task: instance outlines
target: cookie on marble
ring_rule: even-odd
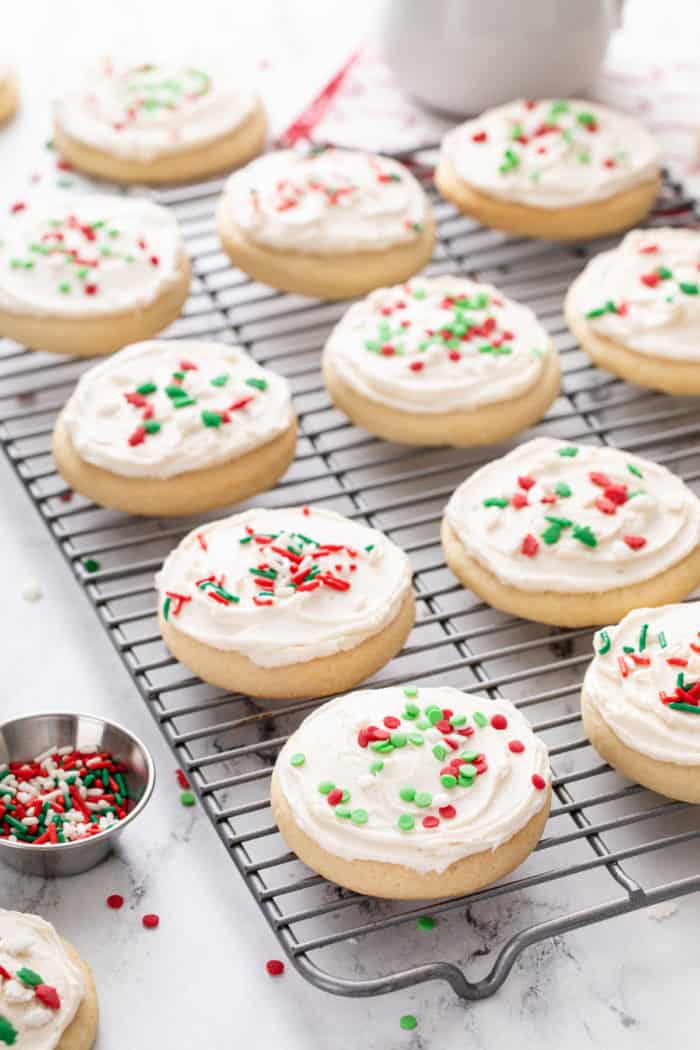
[[[440,192],[463,212],[485,225],[516,234],[558,240],[587,240],[629,228],[642,220],[652,207],[660,188],[660,163],[657,142],[638,120],[595,103],[578,100],[518,100],[488,111],[448,132],[444,138],[435,178]]]
[[[547,750],[522,714],[507,700],[486,700],[452,688],[395,687],[355,692],[329,702],[311,713],[291,736],[278,756],[271,784],[271,806],[282,837],[303,862],[332,882],[360,893],[392,899],[418,899],[454,896],[473,892],[505,875],[525,860],[542,835],[550,808],[551,782]]]
[[[211,70],[174,63],[132,65],[116,65],[108,58],[88,73],[83,84],[59,97],[54,104],[54,137],[57,148],[76,168],[102,178],[127,183],[172,183],[201,178],[245,164],[264,148],[268,120],[258,96],[226,75],[214,75]]]
[[[700,231],[681,228],[654,228],[631,231],[615,249],[594,256],[569,289],[564,305],[567,323],[595,364],[633,383],[680,395],[700,395]]]
[[[632,610],[620,623],[597,632],[594,641],[595,656],[585,676],[582,693],[582,709],[584,729],[594,747],[609,764],[629,778],[665,796],[700,804],[700,602]]]
[[[137,514],[159,516],[197,513],[235,503],[272,487],[287,469],[294,456],[296,444],[296,420],[286,379],[258,365],[240,348],[223,344],[177,340],[146,342],[127,347],[84,373],[56,422],[53,441],[53,455],[60,474],[70,487],[102,506]]]
[[[144,199],[102,195],[74,196],[66,193],[16,202],[0,227],[0,334],[33,349],[80,356],[104,355],[159,332],[177,318],[190,290],[190,264],[174,216],[164,208]]]
[[[224,249],[233,263],[253,278],[280,290],[327,299],[342,299],[364,294],[377,287],[408,279],[430,260],[435,242],[435,224],[426,194],[408,169],[393,159],[358,151],[306,147],[272,152],[258,158],[229,178],[218,209],[218,228]]]
[[[98,1018],[98,1000],[91,971],[73,946],[61,939],[50,924],[36,915],[0,909],[0,1045],[26,1047],[32,1050],[90,1050],[95,1041]]]
[[[700,583],[700,501],[683,481],[664,467],[620,449],[576,444],[543,437],[530,441],[476,471],[456,489],[445,510],[441,535],[448,564],[462,583],[494,608],[538,622],[574,627],[616,622],[634,607],[658,605],[684,598]]]
[[[161,635],[173,655],[208,683],[259,698],[276,699],[323,696],[349,689],[380,669],[401,649],[414,623],[416,610],[407,555],[383,534],[328,510],[307,508],[253,509],[193,530],[168,557],[156,578]]]
[[[11,68],[4,66],[0,66],[0,126],[9,121],[15,115],[19,102],[19,87],[17,79]]]
[[[497,289],[459,276],[415,277],[406,284],[377,290],[350,308],[330,335],[322,357],[324,380],[333,401],[354,423],[387,440],[417,445],[473,446],[499,441],[539,421],[559,393],[560,375],[558,355],[547,333],[529,308],[503,296]]]

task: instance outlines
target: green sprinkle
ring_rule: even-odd
[[[432,805],[432,794],[429,792],[417,792],[413,800],[415,805],[421,808],[426,808]]]
[[[296,753],[291,756],[290,761],[290,765],[294,767],[300,767],[304,765],[306,760],[304,753]]]
[[[558,482],[555,486],[555,491],[558,496],[562,498],[567,498],[572,495],[572,491],[570,487],[567,483],[563,482]]]
[[[443,717],[442,711],[437,708],[435,709],[431,709],[430,712],[426,712],[428,719],[431,725],[435,725],[437,722],[442,721]]]
[[[398,819],[398,826],[400,830],[405,831],[413,830],[414,826],[414,817],[410,814],[401,814]]]
[[[380,760],[376,760],[371,763],[369,767],[369,772],[374,775],[376,775],[381,772],[384,768],[384,762]]]
[[[351,819],[354,824],[361,825],[368,823],[368,812],[364,809],[360,808],[352,811],[351,814]]]
[[[489,497],[483,501],[483,507],[496,507],[503,508],[507,507],[509,503],[508,499],[497,497]]]
[[[92,558],[87,558],[83,560],[83,567],[87,573],[93,573],[99,570],[100,566],[99,562]]]
[[[405,697],[409,698],[413,698],[417,697],[418,693],[418,688],[415,686],[406,686],[403,691]]]
[[[335,785],[333,781],[326,780],[319,783],[318,788],[319,793],[323,795],[328,795],[331,791],[335,789]]]
[[[450,774],[444,774],[440,776],[440,781],[443,787],[448,788],[454,788],[457,784],[457,779],[454,775]]]
[[[441,762],[445,760],[447,753],[446,748],[442,745],[438,744],[433,747],[432,752],[434,756],[437,760]]]
[[[172,384],[165,387],[165,394],[173,400],[177,400],[188,396],[187,392],[182,387]]]
[[[154,434],[158,432],[161,428],[161,424],[157,421],[153,420],[146,420],[143,424],[145,431],[149,434]]]
[[[597,547],[597,540],[593,532],[589,526],[584,526],[574,525],[572,532],[573,537],[591,549]]]
[[[586,164],[586,165],[590,163],[590,152],[583,150],[578,155],[578,161],[582,164]]]
[[[189,791],[183,791],[180,796],[180,801],[183,806],[188,807],[194,806],[196,802],[196,797],[193,792]]]
[[[381,741],[374,741],[369,744],[370,748],[375,752],[385,754],[394,750],[394,746],[390,740],[383,740]]]
[[[416,922],[417,928],[423,931],[430,931],[434,929],[436,925],[436,920],[430,916],[420,916]]]
[[[45,983],[42,977],[38,973],[26,967],[23,967],[16,971],[16,977],[23,982],[26,986],[35,987]]]
[[[664,632],[660,631],[658,634],[658,640],[661,648],[667,648],[667,640]]]
[[[663,280],[672,279],[673,275],[672,271],[666,267],[661,266],[656,269],[656,272],[661,279]]]
[[[421,300],[425,298],[427,293],[424,289],[416,289],[412,292],[413,298]]]
[[[399,796],[402,801],[407,802],[413,802],[415,798],[416,794],[415,788],[411,787],[404,787],[399,790]]]
[[[672,709],[677,711],[681,711],[692,714],[700,714],[700,707],[683,702],[670,702],[667,706]]]
[[[639,478],[643,478],[643,473],[634,465],[628,462],[627,467],[629,472],[633,475]]]
[[[541,537],[547,545],[551,545],[557,542],[560,538],[562,529],[561,526],[555,523],[551,523],[541,534]]]
[[[174,407],[178,409],[192,405],[196,404],[196,400],[188,396],[184,396],[174,401]]]
[[[685,683],[684,672],[680,671],[677,675],[676,680],[676,685],[682,689],[685,689]]]
[[[470,763],[476,760],[478,756],[478,751],[473,750],[462,751],[461,756],[466,762]]]
[[[473,784],[476,776],[476,770],[474,766],[465,766],[467,765],[459,767],[458,780],[461,786],[469,787]]]
[[[213,378],[212,377],[211,384],[216,387],[221,387],[225,385],[229,380],[230,376],[227,374],[223,374]]]
[[[66,282],[59,283],[58,289],[61,294],[69,294],[71,291],[71,287],[70,283]]]
[[[0,1042],[8,1046],[13,1046],[15,1043],[18,1035],[17,1031],[9,1020],[4,1016],[0,1014]]]
[[[400,748],[406,746],[407,740],[407,735],[399,730],[391,731],[390,740],[391,744],[396,748]]]
[[[570,108],[568,102],[561,100],[556,100],[550,108],[549,115],[550,118],[555,118],[560,114],[569,112]]]
[[[610,651],[612,642],[607,631],[602,630],[599,635],[601,641],[601,645],[598,649],[598,654],[603,655]]]
[[[576,118],[579,123],[585,126],[593,125],[597,122],[594,114],[590,112],[586,111],[582,111],[578,113]]]
[[[488,724],[488,720],[484,714],[478,710],[473,713],[473,718],[478,727],[484,728]]]
[[[451,724],[455,727],[460,727],[465,725],[467,721],[467,717],[464,715],[451,715],[450,720]]]
[[[154,393],[157,391],[157,385],[152,382],[147,382],[142,384],[136,388],[136,392],[142,395],[146,395]]]
[[[682,292],[688,295],[698,295],[700,290],[697,283],[687,282],[679,282],[679,287]]]
[[[562,457],[567,457],[572,458],[577,456],[579,451],[578,447],[572,446],[566,446],[558,449],[558,455]]]
[[[417,719],[420,713],[420,708],[415,704],[408,702],[405,706],[402,715],[403,718],[409,720],[413,720]]]
[[[260,391],[265,391],[268,385],[267,381],[263,379],[251,377],[245,380],[246,385],[248,385]]]
[[[646,647],[647,635],[649,626],[647,622],[641,626],[638,644],[639,652],[643,652]]]
[[[206,409],[201,411],[201,419],[204,425],[208,427],[219,427],[222,422],[221,416],[218,412]]]
[[[416,1017],[410,1014],[402,1015],[399,1022],[401,1028],[404,1030],[412,1030],[416,1028],[418,1023]]]
[[[431,727],[431,723],[427,719],[423,718],[416,722],[416,728],[424,731]]]
[[[416,746],[422,746],[424,743],[424,739],[422,735],[417,733],[409,734],[408,739],[410,743]]]
[[[504,152],[504,159],[502,164],[500,165],[499,170],[501,174],[507,174],[516,169],[519,165],[519,159],[516,153],[510,149],[506,149]]]
[[[558,526],[562,529],[571,527],[573,523],[572,520],[565,518],[552,515],[545,515],[545,520],[546,520]]]
[[[636,652],[633,646],[625,645],[627,646],[623,646],[623,652],[629,654]]]
[[[342,819],[352,819],[352,811],[348,807],[342,806],[335,806],[334,812],[336,817]]]

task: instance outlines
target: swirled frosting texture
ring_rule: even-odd
[[[235,130],[253,110],[256,99],[251,92],[207,71],[189,66],[146,64],[135,66],[116,67],[109,58],[91,72],[80,89],[69,92],[54,103],[54,114],[62,130],[72,139],[124,159],[147,163],[168,155],[200,147]]]
[[[481,699],[449,687],[406,690],[398,687],[354,692],[323,705],[308,716],[282,749],[276,764],[277,776],[296,823],[327,851],[347,860],[370,860],[404,865],[418,872],[442,871],[466,856],[497,848],[515,835],[541,809],[546,799],[549,768],[546,746],[533,733],[527,721],[509,701]]]
[[[307,661],[352,649],[387,626],[396,617],[411,588],[411,569],[407,556],[382,534],[334,513],[313,508],[253,509],[192,531],[168,557],[156,579],[162,615],[180,631],[213,648],[239,652],[261,667],[278,667]]]
[[[352,306],[333,331],[324,354],[341,380],[364,397],[403,411],[438,414],[453,410],[468,410],[510,398],[530,390],[541,376],[546,355],[554,352],[546,333],[530,309],[502,296],[495,288],[455,276],[430,278],[418,277],[404,285],[376,290],[363,301]]]
[[[16,1046],[18,1050],[55,1050],[65,1030],[73,1019],[85,995],[85,984],[82,972],[69,958],[62,943],[53,927],[38,916],[0,909],[0,1032],[5,1032],[6,1038],[0,1040],[4,1044]],[[55,995],[42,990],[53,989]],[[37,976],[42,979],[38,985],[35,980]]]
[[[633,610],[618,624],[597,632],[594,641],[595,657],[586,675],[584,686],[586,695],[618,738],[629,747],[656,760],[700,767],[700,602]]]
[[[427,198],[413,175],[397,161],[368,153],[330,148],[323,150],[280,150],[263,155],[230,176],[225,189],[224,215],[252,241],[271,248],[304,253],[334,254],[361,251],[378,251],[416,241],[429,214]]]
[[[526,590],[563,592],[596,592],[637,583],[662,573],[691,553],[700,544],[700,501],[681,480],[660,465],[614,448],[567,444],[550,438],[537,438],[481,468],[458,487],[446,507],[446,519],[468,554],[505,584]]]
[[[240,348],[215,343],[156,341],[135,344],[115,354],[83,374],[61,416],[77,453],[87,462],[126,477],[163,479],[233,460],[261,446],[288,429],[294,418],[288,383],[280,376],[260,367]]]
[[[688,362],[700,363],[700,234],[697,230],[677,228],[661,228],[631,231],[615,249],[594,256],[572,287],[570,304],[586,320],[593,332],[640,353]]]
[[[17,314],[71,318],[93,317],[136,309],[148,305],[180,280],[184,251],[175,219],[165,208],[143,199],[100,195],[65,195],[15,203],[13,211],[0,228],[0,309]]]
[[[442,148],[460,179],[492,196],[542,208],[556,208],[581,205],[616,195],[656,176],[659,170],[659,151],[655,140],[637,120],[597,104],[576,100],[543,100],[534,102],[519,100],[491,110],[451,130],[443,139]]]

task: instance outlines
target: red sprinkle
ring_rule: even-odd
[[[629,675],[629,669],[624,657],[620,656],[618,659],[618,666],[621,674],[624,679]]]
[[[122,908],[124,904],[124,897],[119,894],[110,894],[106,899],[106,903],[108,907],[112,909],[117,910]]]
[[[525,748],[524,744],[520,740],[514,739],[509,742],[508,747],[511,752],[517,754],[524,752]]]
[[[623,538],[624,542],[633,550],[638,550],[642,548],[646,545],[647,541],[645,537],[633,535],[625,535]]]
[[[491,721],[491,725],[494,729],[499,730],[505,730],[508,724],[507,720],[505,716],[499,713],[492,715]]]
[[[640,276],[640,279],[643,284],[651,288],[655,287],[659,284],[661,279],[658,273],[655,272],[651,272]]]
[[[518,476],[518,483],[521,488],[526,491],[533,487],[536,482],[534,478],[526,475],[527,476]]]
[[[521,553],[529,557],[533,557],[537,554],[539,547],[539,541],[531,534],[527,534],[524,538],[521,547]]]
[[[284,963],[280,960],[274,959],[270,959],[265,963],[267,973],[272,976],[279,976],[283,974],[285,969]]]
[[[472,134],[472,141],[476,143],[482,143],[488,140],[488,136],[486,131],[480,131]]]
[[[544,779],[540,774],[534,773],[531,778],[533,786],[538,790],[542,790],[546,787],[546,783]]]
[[[10,213],[14,214],[18,213],[26,209],[27,205],[26,202],[19,201],[12,204],[10,208]]]
[[[522,492],[517,492],[511,497],[510,501],[511,505],[516,509],[521,509],[529,504],[526,495]]]
[[[609,515],[615,514],[617,509],[617,504],[604,496],[601,496],[595,502],[595,506],[602,512]]]
[[[327,796],[327,801],[330,806],[335,807],[341,802],[343,797],[343,790],[339,788],[335,788],[329,792]]]
[[[414,372],[418,372],[422,370],[425,364],[421,361],[414,361],[410,363],[410,369]]]
[[[60,1009],[61,1004],[59,996],[55,987],[44,984],[39,984],[34,988],[35,997],[45,1006],[50,1009],[56,1010]]]
[[[176,777],[179,785],[183,790],[190,789],[190,783],[187,777],[183,771],[178,768],[175,772]]]
[[[598,472],[589,472],[589,480],[595,485],[603,488],[607,488],[613,484],[606,474]]]
[[[449,804],[439,808],[438,812],[443,819],[453,819],[456,815],[456,810],[454,806]]]
[[[440,822],[439,818],[433,815],[428,815],[423,818],[422,823],[423,826],[430,829],[439,826]]]
[[[399,727],[401,723],[400,719],[399,719],[394,716],[386,716],[383,720],[385,726],[389,729],[395,729]]]
[[[158,927],[160,920],[159,916],[154,913],[150,913],[143,916],[142,920],[142,924],[145,928],[149,929],[153,929]]]

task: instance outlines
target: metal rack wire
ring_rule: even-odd
[[[498,990],[524,948],[569,930],[700,889],[695,843],[700,833],[700,809],[661,799],[619,777],[598,759],[581,732],[578,701],[580,678],[590,655],[590,631],[556,630],[508,617],[485,606],[457,585],[444,563],[438,536],[441,510],[452,489],[473,469],[517,442],[483,450],[415,449],[384,443],[353,427],[330,403],[319,375],[319,349],[347,304],[316,302],[276,293],[231,268],[217,244],[213,216],[220,180],[154,194],[173,210],[181,225],[195,268],[191,299],[168,337],[235,341],[290,380],[301,425],[297,459],[280,486],[254,502],[270,506],[317,502],[382,529],[407,550],[414,564],[419,620],[405,650],[372,680],[376,683],[446,684],[512,699],[523,708],[550,748],[554,772],[554,807],[544,838],[531,858],[506,880],[468,897],[431,903],[429,912],[441,920],[429,938],[417,932],[415,920],[427,907],[374,901],[339,889],[309,871],[287,850],[271,820],[267,788],[276,752],[313,703],[297,702],[266,709],[201,683],[168,655],[159,637],[152,578],[162,559],[193,523],[137,519],[102,509],[67,491],[49,456],[54,417],[88,362],[34,353],[0,341],[0,441],[12,466],[80,584],[172,750],[189,775],[210,820],[284,950],[305,977],[328,992],[369,996],[434,979],[445,979],[465,1000],[483,998]],[[562,394],[536,432],[627,447],[669,465],[700,492],[700,421],[696,402],[631,387],[592,367],[565,327],[561,312],[562,294],[589,255],[604,245],[568,246],[515,239],[479,227],[436,200],[440,239],[429,273],[462,271],[494,284],[535,308],[560,351],[564,370]],[[653,221],[688,225],[697,215],[679,187],[667,181]],[[100,562],[97,571],[86,570],[86,558]]]

